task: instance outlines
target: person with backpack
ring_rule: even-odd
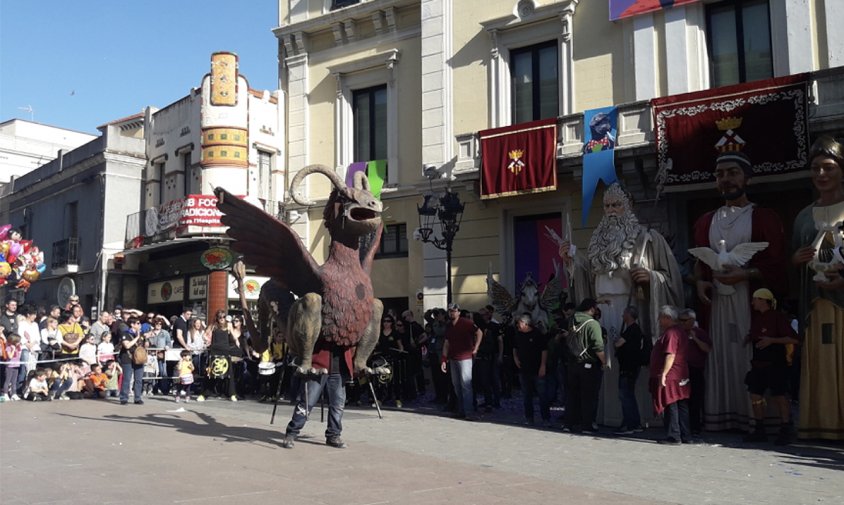
[[[600,324],[594,317],[598,309],[596,299],[586,298],[578,306],[565,339],[568,363],[566,381],[567,390],[565,423],[562,430],[576,433],[581,431],[598,432],[595,420],[603,370],[606,366],[606,357],[604,351],[604,340]]]
[[[622,316],[624,328],[620,336],[614,343],[615,350],[619,365],[618,389],[623,418],[621,427],[614,433],[618,435],[629,435],[643,431],[638,403],[636,397],[636,386],[639,373],[643,363],[642,355],[646,339],[650,344],[649,337],[644,336],[638,322],[639,312],[635,306],[628,306],[624,311]],[[646,350],[650,353],[650,345]]]
[[[119,399],[121,405],[126,405],[128,401],[130,385],[134,391],[134,403],[140,405],[144,403],[142,399],[143,375],[146,356],[141,357],[136,355],[136,350],[144,347],[144,339],[141,333],[141,322],[136,316],[130,316],[127,321],[128,329],[121,334],[119,361],[124,372],[124,376],[120,391]]]

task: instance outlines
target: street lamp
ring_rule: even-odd
[[[423,201],[421,206],[417,205],[419,220],[418,237],[422,242],[432,244],[435,248],[446,251],[446,258],[447,274],[446,278],[447,288],[447,303],[452,303],[452,279],[451,274],[453,242],[456,234],[459,230],[465,205],[460,201],[459,196],[448,188],[442,195],[436,195],[431,192],[423,195]],[[438,221],[440,228],[440,236],[433,238],[434,228]]]

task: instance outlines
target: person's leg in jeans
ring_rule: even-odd
[[[663,418],[666,432],[666,439],[670,439],[677,442],[681,441],[681,437],[679,419],[679,415],[677,402],[675,402],[666,406],[663,414]]]
[[[24,383],[28,374],[29,370],[26,363],[29,361],[30,355],[30,351],[27,349],[22,349],[20,357],[20,366],[18,370],[18,374],[16,382],[13,386],[15,390],[21,390],[22,393],[25,386]]]
[[[582,369],[582,364],[572,364],[567,367],[566,384],[567,389],[566,400],[565,425],[570,429],[574,430],[582,428],[581,402],[582,390],[580,376],[580,372]]]
[[[286,428],[286,436],[294,438],[298,436],[306,423],[310,412],[319,401],[324,386],[328,379],[328,375],[321,375],[317,376],[309,375],[302,378],[300,389],[299,400],[296,406],[292,417]],[[307,384],[307,399],[305,399],[305,384]]]
[[[342,432],[342,420],[346,398],[346,393],[344,385],[344,380],[341,374],[337,373],[330,373],[327,378],[327,384],[329,407],[327,427],[325,433],[326,439],[339,438]]]
[[[463,390],[461,386],[461,370],[459,366],[460,361],[453,360],[449,360],[449,370],[451,375],[452,391],[452,398],[455,406],[456,414],[465,416],[466,412],[464,409],[462,395]]]
[[[461,360],[459,368],[461,371],[461,382],[463,407],[464,412],[467,416],[471,415],[474,410],[473,405],[473,392],[472,377],[473,361],[471,358],[466,360]]]
[[[122,404],[128,402],[129,391],[131,387],[133,380],[133,365],[130,363],[121,363],[121,367],[123,372],[123,376],[122,381],[120,385],[120,390],[119,399]]]
[[[131,375],[134,379],[133,382],[134,400],[137,404],[137,402],[142,402],[143,380],[144,366],[131,364],[129,366],[131,370]]]
[[[689,442],[692,438],[689,419],[689,407],[688,400],[684,399],[677,402],[676,401],[677,409],[678,424],[680,436],[680,440],[684,442]]]
[[[622,427],[629,430],[639,428],[641,423],[638,405],[635,395],[635,387],[639,372],[639,369],[628,371],[623,371],[619,372],[618,385],[619,399],[621,404],[623,417],[622,423]]]
[[[523,397],[523,411],[526,422],[534,423],[534,408],[533,403],[534,395],[534,391],[536,387],[536,377],[531,374],[520,373],[521,388]]]
[[[544,423],[550,423],[550,402],[547,393],[546,377],[538,377],[536,380],[536,390],[539,402],[540,415]]]
[[[689,370],[691,393],[689,401],[689,407],[690,427],[693,433],[700,433],[702,430],[702,424],[703,406],[705,390],[705,382],[704,369],[690,366]]]
[[[17,379],[19,372],[19,368],[9,366],[7,370],[3,388],[3,393],[11,397],[16,394],[17,383]]]

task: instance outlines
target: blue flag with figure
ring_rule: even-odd
[[[617,181],[614,160],[614,151],[617,135],[617,107],[606,107],[597,109],[588,110],[584,112],[584,138],[582,189],[582,226],[586,225],[594,196],[599,181],[603,181],[605,185],[609,185]]]

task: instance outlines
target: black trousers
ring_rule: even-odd
[[[690,382],[691,391],[689,401],[689,415],[690,425],[692,432],[696,433],[701,431],[703,426],[703,411],[705,388],[705,382],[704,369],[689,366]]]
[[[586,364],[582,363],[576,364],[570,362],[567,367],[566,384],[567,390],[565,424],[573,429],[583,429],[590,430],[595,419],[602,374],[600,363]]]

